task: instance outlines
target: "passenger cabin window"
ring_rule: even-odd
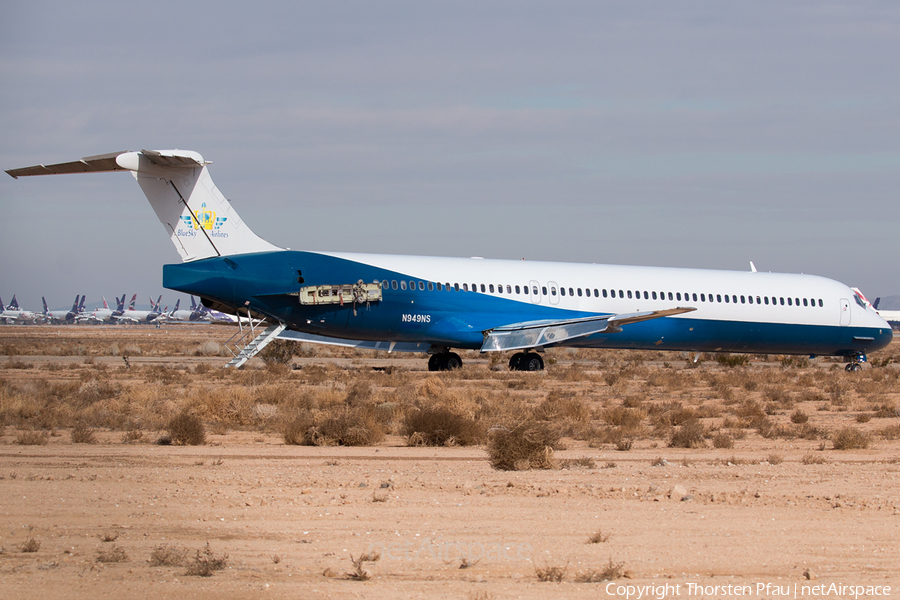
[[[428,290],[430,291],[434,291],[434,286],[433,282],[428,282]]]
[[[566,296],[566,292],[564,287],[563,289],[561,286],[560,291],[560,295],[562,296]]]
[[[517,285],[515,287],[515,292],[516,294],[520,294],[520,287],[521,286]]]
[[[695,293],[693,293],[693,300],[695,303],[698,299],[697,294]]]
[[[632,299],[632,291],[628,289],[627,294],[628,299]]]
[[[532,291],[533,295],[537,296],[538,294],[538,288],[535,286],[533,286]]]
[[[382,288],[384,289],[388,289],[390,284],[387,280],[383,280],[385,281],[382,281]]]
[[[541,286],[542,294],[546,296],[548,292],[547,291],[547,287],[545,286]]]
[[[722,301],[721,295],[719,294],[716,295],[717,302],[721,303]]]
[[[512,289],[510,285],[507,285],[506,288],[508,294],[510,294],[512,293]],[[517,292],[518,294],[518,291]]]
[[[401,290],[406,290],[407,288],[407,283],[405,280],[401,280],[400,282],[400,286]]]
[[[419,281],[418,286],[420,291],[424,291],[425,289],[425,282],[421,281]]]
[[[460,287],[458,283],[454,283],[453,288],[454,286],[454,291],[460,291]]]

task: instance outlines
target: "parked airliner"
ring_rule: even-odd
[[[740,352],[845,356],[850,370],[856,370],[869,352],[888,346],[892,338],[891,328],[857,293],[838,281],[810,275],[669,268],[283,250],[253,233],[213,183],[207,163],[198,152],[178,150],[141,150],[88,157],[78,161],[8,170],[12,177],[82,172],[130,171],[147,197],[184,262],[163,266],[163,284],[166,288],[200,296],[205,306],[232,313],[265,317],[272,325],[231,364],[239,365],[274,337],[393,351],[414,351],[430,353],[429,370],[443,370],[461,367],[461,358],[451,349],[479,349],[486,352],[512,351],[511,370],[540,370],[544,364],[536,350],[557,346],[675,350],[697,352]]]

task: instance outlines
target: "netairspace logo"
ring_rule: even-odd
[[[776,584],[761,582],[743,585],[706,585],[695,583],[651,585],[626,585],[610,582],[604,587],[607,595],[628,600],[647,600],[651,599],[662,600],[677,596],[713,598],[751,597],[768,598],[816,599],[837,598],[871,598],[891,596],[892,588],[888,586],[830,584],[822,583],[813,585],[796,583],[792,584]]]

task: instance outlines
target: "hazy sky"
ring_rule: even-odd
[[[0,24],[0,170],[123,150],[178,148],[196,150],[212,161],[211,176],[248,225],[271,242],[296,249],[357,251],[699,267],[747,270],[752,259],[760,270],[815,273],[858,286],[871,298],[900,293],[900,201],[900,3],[892,2],[424,2],[31,2],[8,0]],[[92,301],[121,294],[163,295],[170,306],[179,295],[161,288],[161,264],[180,260],[148,203],[129,173],[0,179],[0,295],[36,310],[45,294],[53,307],[68,307],[77,292]]]

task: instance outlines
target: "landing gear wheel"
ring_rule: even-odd
[[[428,362],[428,371],[442,371],[455,370],[462,367],[462,360],[458,354],[450,352],[445,352],[431,355]]]
[[[520,359],[519,364],[520,370],[533,372],[538,371],[542,371],[544,368],[544,363],[541,357],[537,354],[527,353]]]
[[[451,352],[446,354],[442,364],[444,370],[454,370],[458,369],[462,367],[462,361],[459,355]]]
[[[520,360],[526,355],[520,352],[515,354],[510,358],[509,363],[509,371],[516,371],[520,370],[519,365]]]
[[[861,370],[861,365],[858,363],[849,363],[845,368],[846,371],[851,372],[856,372]]]

